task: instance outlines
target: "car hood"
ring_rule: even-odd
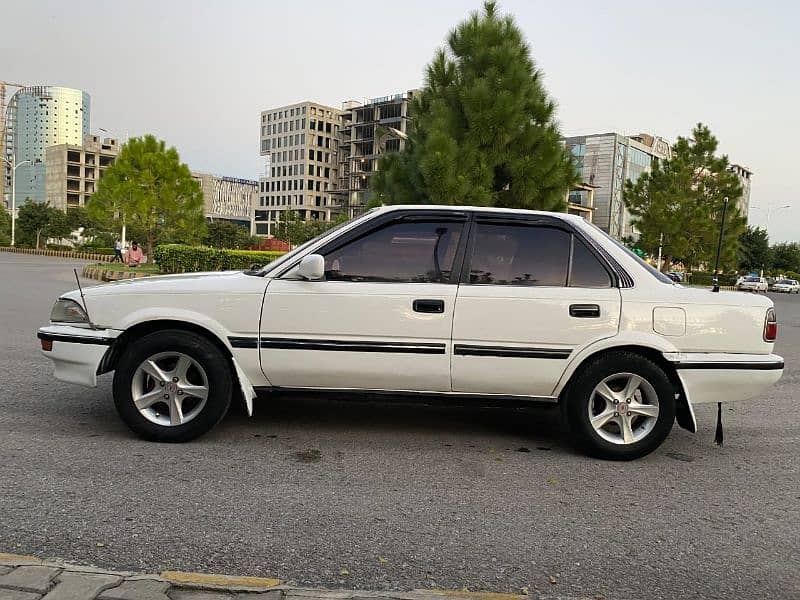
[[[266,282],[264,278],[245,274],[243,271],[216,271],[158,276],[124,280],[83,288],[83,292],[87,298],[99,298],[105,296],[115,296],[145,294],[197,294],[232,291],[244,287],[251,288],[253,283],[261,282],[257,287],[262,287]],[[80,298],[79,290],[74,290],[62,296],[74,299]]]

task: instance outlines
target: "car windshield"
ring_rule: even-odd
[[[783,284],[790,285],[794,284],[792,280],[783,279],[778,281],[778,284]]]
[[[750,282],[760,282],[760,278],[751,276],[746,278],[745,281]]]
[[[377,209],[372,209],[359,216],[354,217],[327,230],[321,234],[307,241],[274,260],[268,263],[256,271],[251,271],[247,273],[259,276],[272,269],[288,261],[319,241],[333,234],[339,230],[348,226],[354,222],[365,218]]]
[[[674,286],[675,282],[666,275],[658,270],[617,240],[612,237],[595,224],[588,222],[586,224],[590,226],[605,238],[610,241],[616,246],[621,249],[660,282]]]

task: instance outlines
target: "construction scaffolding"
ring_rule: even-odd
[[[335,193],[340,210],[350,218],[363,213],[371,200],[370,189],[372,177],[378,168],[378,162],[382,154],[400,151],[404,148],[408,129],[408,106],[416,90],[403,93],[371,99],[361,104],[351,101],[342,105],[345,115],[340,135],[339,170],[339,180],[338,189]]]

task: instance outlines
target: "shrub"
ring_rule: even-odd
[[[253,264],[259,264],[263,265],[283,255],[285,252],[265,251],[225,250],[199,246],[191,246],[178,244],[158,245],[154,250],[153,261],[158,264],[161,270],[166,273],[176,273],[223,270],[242,270],[247,269]]]
[[[692,285],[711,286],[713,285],[714,274],[710,272],[693,272],[689,274],[688,283]],[[719,274],[718,278],[720,286],[734,286],[738,277],[736,274]]]

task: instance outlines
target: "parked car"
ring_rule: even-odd
[[[668,277],[673,281],[677,283],[682,283],[684,278],[682,273],[678,272],[671,271],[666,273],[667,277]]]
[[[800,293],[800,284],[797,280],[789,279],[781,279],[776,282],[773,287],[773,291],[780,293]]]
[[[742,291],[761,292],[767,293],[768,289],[768,284],[766,278],[755,276],[747,276],[737,284],[737,288]]]
[[[592,455],[613,459],[633,459],[651,452],[664,441],[675,421],[692,432],[697,427],[693,408],[699,404],[736,401],[758,396],[782,376],[784,360],[772,352],[778,324],[770,298],[681,287],[581,217],[559,213],[444,206],[396,206],[377,209],[324,234],[258,270],[188,274],[121,281],[67,293],[57,299],[48,325],[38,331],[43,353],[54,362],[56,379],[95,387],[98,375],[113,371],[113,400],[123,421],[142,438],[163,442],[186,442],[208,431],[225,416],[233,397],[241,393],[250,414],[257,394],[272,391],[334,391],[351,395],[427,399],[437,396],[488,404],[515,405],[541,402],[559,405],[578,442]]]

